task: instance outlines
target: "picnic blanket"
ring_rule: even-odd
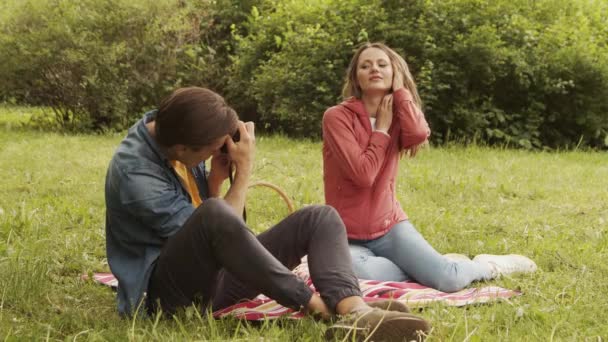
[[[451,306],[463,306],[473,304],[485,303],[520,295],[520,292],[494,286],[487,286],[475,288],[468,288],[457,292],[447,293],[412,282],[391,282],[359,279],[359,283],[365,301],[369,302],[382,299],[392,299],[406,304],[411,307],[423,307],[436,302]],[[296,319],[303,317],[302,313],[285,307],[262,294],[253,299],[241,302],[213,313],[216,318],[232,316],[242,319],[257,321],[258,320],[275,319],[281,317]],[[96,273],[92,276],[94,281],[112,287],[118,287],[118,280],[110,273]],[[315,288],[310,278],[307,264],[304,260],[293,272],[307,283],[314,292]]]

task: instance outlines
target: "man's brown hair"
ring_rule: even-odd
[[[162,146],[169,147],[178,144],[185,145],[197,149],[210,144],[219,138],[227,134],[232,136],[237,130],[238,115],[225,101],[220,95],[206,88],[194,87],[178,88],[170,95],[162,100],[155,118],[155,127],[156,139]]]

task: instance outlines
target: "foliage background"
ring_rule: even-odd
[[[492,144],[531,148],[564,148],[582,146],[608,149],[608,2],[599,0],[401,0],[313,0],[304,2],[293,0],[194,0],[129,1],[123,0],[6,0],[0,6],[0,97],[9,102],[49,105],[55,113],[38,117],[37,124],[75,131],[124,129],[176,87],[188,85],[207,86],[225,95],[245,120],[255,120],[260,128],[295,136],[319,138],[320,120],[325,109],[339,102],[345,70],[354,49],[364,41],[383,41],[405,56],[417,80],[435,143],[485,141]]]

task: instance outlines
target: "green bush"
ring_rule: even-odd
[[[325,109],[339,101],[340,97],[339,91],[344,79],[344,72],[355,44],[367,38],[367,32],[360,27],[370,26],[383,15],[383,11],[378,9],[380,3],[372,1],[333,1],[319,0],[305,3],[300,1],[282,1],[275,8],[261,11],[254,7],[248,25],[248,35],[244,37],[237,35],[238,47],[233,66],[234,82],[242,92],[242,97],[250,99],[256,104],[259,112],[258,120],[264,128],[299,136],[312,136],[317,137],[321,134],[320,119]]]
[[[243,96],[244,90],[249,86],[238,77],[234,77],[230,72],[235,59],[235,50],[238,43],[235,33],[247,35],[249,16],[253,8],[264,8],[273,4],[270,0],[216,0],[206,4],[209,15],[208,25],[202,29],[201,45],[209,51],[204,76],[204,85],[221,93],[238,112],[241,119],[248,121],[257,121],[255,103],[250,99]]]
[[[255,120],[260,128],[296,136],[319,137],[323,110],[339,102],[346,66],[358,44],[365,41],[383,41],[406,57],[417,81],[434,142],[475,141],[526,148],[590,146],[608,148],[608,4],[604,1],[572,0],[313,0],[304,2],[295,0],[163,0],[152,2],[145,0],[7,0],[0,4],[0,100],[52,106],[56,123],[67,130],[122,129],[175,87],[194,84],[209,87],[226,96],[244,120]]]
[[[576,145],[581,139],[584,144],[601,147],[608,132],[607,69],[608,63],[606,5],[598,2],[550,0],[530,2],[522,0],[505,1],[454,0],[444,1],[424,1],[424,7],[411,30],[390,32],[389,42],[406,50],[414,42],[415,61],[421,62],[418,80],[428,116],[435,134],[434,139],[439,142],[455,138],[468,140],[476,137],[489,142],[528,147]],[[401,13],[396,8],[386,12],[395,16],[388,20],[395,23]]]
[[[411,1],[318,1],[311,2],[282,1],[251,12],[244,34],[237,32],[229,90],[256,111],[253,116],[268,128],[295,135],[318,136],[320,120],[324,109],[338,102],[345,69],[355,45],[364,40],[386,42],[406,57],[417,79],[427,116],[434,132],[433,140],[440,143],[451,140],[483,140],[490,143],[524,147],[591,145],[598,147],[605,146],[608,135],[608,92],[607,5],[600,2],[550,0],[530,2],[522,0],[506,1],[461,0]]]
[[[64,0],[15,0],[4,3],[0,31],[0,60],[6,61],[0,68],[0,77],[6,81],[0,88],[5,97],[10,96],[26,102],[47,104],[52,107],[56,124],[65,129],[79,130],[122,129],[139,116],[144,108],[155,105],[160,97],[176,86],[197,80],[204,63],[198,43],[200,34],[198,7],[185,2],[168,0],[152,2],[147,1],[95,0],[74,1]]]

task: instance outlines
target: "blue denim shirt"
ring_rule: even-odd
[[[119,282],[117,295],[118,309],[121,314],[133,314],[145,297],[150,277],[156,261],[167,238],[176,233],[195,210],[190,197],[171,165],[147,130],[146,124],[154,119],[155,111],[145,113],[145,116],[129,129],[127,137],[120,143],[109,165],[106,177],[105,191],[106,209],[106,247],[108,263],[112,272],[117,278]],[[192,170],[202,199],[207,198],[207,184],[205,176],[205,167],[204,162]]]

